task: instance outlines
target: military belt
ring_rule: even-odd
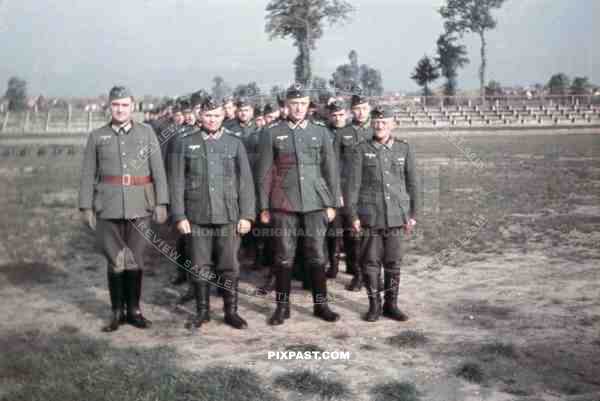
[[[120,176],[102,176],[102,183],[121,185],[125,186],[136,185],[144,185],[152,182],[152,176],[134,176],[128,174]]]

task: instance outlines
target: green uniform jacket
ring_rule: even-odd
[[[286,212],[305,213],[330,207],[335,208],[340,207],[340,197],[339,180],[333,147],[330,138],[330,133],[325,125],[305,120],[302,125],[292,129],[290,123],[286,121],[273,123],[261,133],[258,148],[259,156],[254,168],[258,195],[259,210],[272,209]]]
[[[417,198],[418,192],[413,147],[403,141],[395,140],[390,148],[370,140],[357,145],[353,153],[352,170],[347,189],[350,211],[354,219],[359,218],[362,226],[374,228],[384,228],[399,227],[405,224],[409,218],[416,218],[418,202]]]
[[[203,139],[203,131],[199,130],[177,140],[174,153],[169,157],[169,183],[171,198],[171,218],[176,222],[187,218],[193,224],[201,225],[237,223],[240,218],[253,221],[256,215],[255,196],[255,188],[246,152],[243,143],[223,127],[223,132],[218,139]]]
[[[106,219],[129,219],[147,216],[152,213],[156,205],[165,205],[169,204],[168,188],[164,166],[158,141],[151,127],[137,122],[132,122],[132,126],[127,134],[117,134],[109,124],[90,132],[84,153],[80,183],[79,204],[80,209],[93,209],[99,218]],[[102,182],[102,176],[123,176],[127,174],[134,176],[152,176],[153,183],[145,185],[131,185],[111,184]]]

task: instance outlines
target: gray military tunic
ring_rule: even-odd
[[[79,209],[93,209],[100,219],[132,219],[151,215],[156,205],[167,205],[169,201],[169,196],[165,170],[157,139],[151,127],[137,122],[132,122],[131,127],[127,132],[116,133],[110,123],[90,133],[87,142],[83,157],[79,196]],[[123,184],[107,183],[102,181],[102,176],[150,176],[153,182],[145,185],[129,185],[125,177]]]
[[[353,219],[359,218],[362,226],[377,229],[383,229],[403,226],[409,218],[415,218],[418,204],[417,197],[418,193],[413,148],[405,141],[392,140],[384,145],[371,140],[359,144],[353,153],[352,172],[348,187],[349,208]]]
[[[271,124],[260,137],[258,148],[259,157],[254,169],[258,191],[258,200],[259,210],[271,209],[291,213],[306,213],[340,206],[340,196],[339,181],[336,160],[328,128],[323,124],[305,120],[298,127],[288,121],[284,121]]]

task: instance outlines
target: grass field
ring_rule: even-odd
[[[364,292],[352,297],[342,288],[351,278],[343,273],[328,284],[336,299],[332,307],[343,316],[339,323],[329,324],[313,319],[309,302],[293,305],[291,321],[275,329],[265,323],[273,308],[271,300],[243,295],[245,288],[258,284],[263,273],[244,271],[239,311],[250,323],[249,330],[237,331],[223,324],[221,301],[215,293],[211,301],[213,320],[198,333],[191,333],[182,327],[193,306],[174,308],[175,300],[182,289],[167,285],[173,265],[155,249],[148,247],[148,268],[143,297],[145,314],[155,323],[151,330],[141,331],[125,326],[110,336],[98,331],[109,312],[104,259],[94,251],[94,236],[81,226],[76,206],[80,151],[4,154],[0,160],[0,197],[2,237],[0,244],[0,400],[370,400],[379,401],[546,400],[599,401],[600,395],[600,152],[600,135],[504,135],[464,136],[461,146],[483,162],[477,167],[455,145],[441,135],[407,135],[410,142],[415,144],[423,187],[423,212],[418,221],[421,235],[409,241],[404,262],[400,303],[411,318],[406,324],[383,319],[374,324],[360,320],[368,305]],[[268,360],[268,351],[350,351],[350,360]],[[293,292],[302,293],[300,283],[295,283]]]

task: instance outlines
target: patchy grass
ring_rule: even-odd
[[[55,267],[45,263],[39,262],[35,263],[12,263],[0,266],[0,272],[9,282],[15,286],[26,287],[55,283],[67,277],[67,273]]]
[[[456,370],[455,375],[466,380],[470,382],[479,384],[483,383],[485,379],[485,375],[483,369],[477,362],[465,362],[459,365]]]
[[[253,372],[242,368],[210,367],[197,373],[180,369],[176,365],[177,354],[171,348],[161,347],[146,349],[131,348],[121,349],[112,348],[107,341],[89,338],[78,334],[78,330],[71,326],[64,326],[55,333],[48,334],[37,331],[5,335],[0,338],[0,345],[3,350],[3,357],[0,361],[0,375],[5,389],[2,401],[82,400],[91,401],[188,400],[232,401],[277,400],[275,396],[265,390],[261,379]]]
[[[285,347],[285,351],[290,351],[298,353],[311,352],[317,352],[321,353],[325,350],[317,345],[313,344],[293,344]]]
[[[517,355],[516,349],[514,345],[509,343],[493,342],[494,343],[485,344],[481,347],[479,351],[479,355],[482,360],[489,360],[500,357],[507,358],[515,358]]]
[[[416,388],[414,384],[410,382],[390,381],[390,382],[379,384],[373,387],[370,391],[374,397],[372,401],[417,401],[420,399]]]
[[[346,384],[339,381],[327,378],[321,373],[305,369],[292,371],[278,376],[274,379],[274,384],[287,390],[300,393],[314,396],[318,396],[322,399],[327,400],[337,400],[335,399],[345,400],[350,399],[352,393]]]
[[[405,330],[395,336],[389,337],[386,339],[386,343],[399,348],[415,348],[423,345],[427,343],[428,339],[425,334],[419,331],[411,330]]]

